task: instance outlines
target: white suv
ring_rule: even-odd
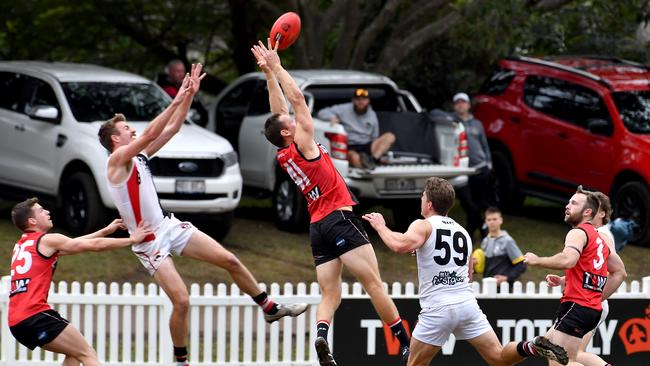
[[[115,209],[107,190],[105,175],[107,153],[98,141],[97,132],[102,122],[117,113],[124,113],[131,125],[140,131],[169,104],[170,98],[153,82],[137,75],[94,65],[24,61],[0,62],[0,193],[21,199],[34,194],[47,201],[49,197],[63,215],[60,219],[72,234],[86,233],[100,226],[107,218],[107,209]],[[173,212],[218,214],[215,223],[215,235],[224,237],[230,226],[233,211],[240,201],[242,184],[237,155],[227,140],[187,121],[179,133],[149,161],[162,207]]]

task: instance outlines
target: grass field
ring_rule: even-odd
[[[316,281],[307,233],[294,234],[280,231],[275,228],[271,219],[270,200],[259,200],[245,197],[237,211],[233,228],[222,244],[236,254],[250,269],[259,281],[264,283],[305,282]],[[517,242],[523,252],[531,251],[539,255],[552,255],[561,249],[568,226],[562,222],[563,214],[562,206],[541,201],[529,199],[526,203],[524,214],[520,216],[505,215],[504,227]],[[54,281],[129,282],[151,282],[149,276],[129,249],[125,249],[104,253],[89,253],[61,258],[54,277]],[[388,250],[380,241],[372,229],[368,228],[378,259],[383,280],[389,283],[395,282],[417,281],[416,258],[409,255],[398,255]],[[207,264],[184,258],[175,258],[175,263],[187,283],[207,283],[232,282],[226,272]],[[8,275],[12,249],[20,233],[11,225],[10,214],[12,202],[0,202],[0,264],[0,276]],[[628,246],[620,253],[626,265],[630,281],[650,274],[650,249]],[[521,279],[536,281],[542,280],[547,270],[530,267]],[[463,210],[457,204],[449,215],[462,224],[465,220]],[[384,212],[388,221],[392,220],[391,212],[374,206],[371,210]],[[344,280],[351,282],[353,278],[344,272]],[[210,222],[199,222],[198,226],[208,227]],[[52,217],[55,225],[58,217]]]

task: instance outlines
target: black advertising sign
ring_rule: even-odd
[[[338,364],[345,366],[381,366],[402,365],[399,355],[399,343],[392,335],[389,328],[380,321],[369,299],[343,299],[341,305],[335,315],[333,349]],[[601,355],[604,360],[619,366],[629,366],[650,365],[650,299],[610,299],[610,312],[605,322],[600,325],[587,351]],[[486,315],[501,342],[528,340],[537,335],[543,334],[551,327],[560,299],[479,299],[479,304]],[[443,347],[432,363],[434,365],[480,365],[485,363],[474,349],[465,341],[456,340],[452,337]],[[417,299],[394,299],[409,333],[415,326],[420,308]],[[531,358],[519,364],[528,366],[547,365],[542,359]]]

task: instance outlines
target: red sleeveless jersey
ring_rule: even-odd
[[[58,254],[46,257],[37,250],[39,242],[45,232],[28,232],[23,234],[15,246],[12,257],[11,268],[11,289],[9,301],[8,316],[9,326],[13,326],[38,313],[51,309],[47,302],[49,288],[57,262]]]
[[[561,302],[566,302],[570,301],[586,307],[598,310],[602,310],[602,293],[606,283],[608,273],[607,264],[607,260],[610,254],[610,249],[591,223],[584,223],[577,226],[577,228],[583,230],[587,236],[587,243],[583,249],[577,264],[572,268],[566,271],[566,284]]]
[[[312,223],[317,222],[338,208],[346,206],[351,206],[357,203],[340,174],[336,169],[326,149],[321,145],[317,143],[320,153],[318,157],[310,160],[304,158],[294,142],[293,143],[289,146],[278,150],[276,157],[280,166],[286,171],[308,201],[308,208]]]

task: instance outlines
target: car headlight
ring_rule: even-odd
[[[236,152],[232,151],[222,155],[221,158],[224,162],[225,167],[229,167],[238,163],[238,156]]]

